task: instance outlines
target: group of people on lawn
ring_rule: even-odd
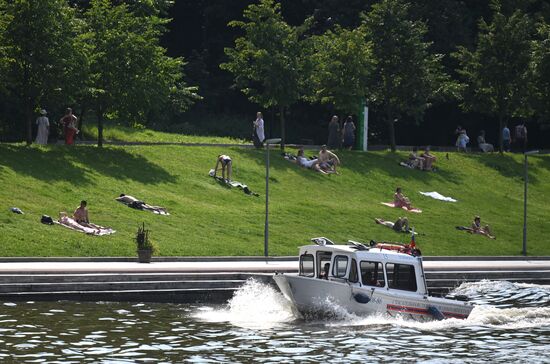
[[[79,133],[77,126],[77,117],[73,113],[72,108],[67,108],[63,117],[59,121],[59,125],[63,126],[63,133],[66,146],[67,145],[73,145],[75,136]],[[44,109],[40,109],[40,116],[36,119],[37,131],[37,135],[35,141],[36,144],[40,144],[44,145],[48,144],[48,142],[50,131],[50,124],[48,116],[47,118],[48,112]]]

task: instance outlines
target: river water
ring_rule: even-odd
[[[458,363],[550,363],[550,287],[489,281],[464,284],[453,293],[467,296],[476,306],[467,320],[450,319],[438,322],[422,323],[382,316],[356,317],[334,306],[332,318],[297,319],[282,295],[271,287],[250,280],[226,305],[201,305],[97,302],[0,302],[0,363],[181,363],[253,362],[268,363],[358,362],[367,363],[391,362]]]

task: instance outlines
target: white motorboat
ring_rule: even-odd
[[[408,245],[391,243],[378,243],[372,242],[368,245],[350,241],[348,245],[335,245],[327,238],[314,238],[315,245],[301,246],[299,257],[299,275],[287,274],[275,274],[273,278],[282,293],[296,308],[302,314],[330,311],[333,304],[339,306],[351,313],[362,315],[366,314],[385,313],[392,316],[400,316],[420,321],[439,320],[450,318],[464,319],[468,317],[473,308],[472,304],[463,301],[429,296],[420,251],[415,247],[414,242]]]

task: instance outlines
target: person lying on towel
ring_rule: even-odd
[[[150,205],[130,195],[121,194],[116,200],[125,204],[132,208],[140,210],[146,210],[151,211],[158,214],[169,214],[164,207]]]
[[[58,222],[59,224],[76,231],[84,232],[84,233],[92,235],[107,235],[116,232],[110,228],[97,225],[90,223],[78,223],[75,219],[68,217],[66,212],[60,212]]]

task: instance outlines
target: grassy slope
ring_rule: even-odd
[[[56,146],[26,148],[19,145],[0,145],[0,256],[132,256],[136,250],[132,240],[138,223],[145,221],[160,249],[160,255],[263,255],[264,193],[265,179],[264,152],[239,148],[164,146],[107,147],[79,146],[71,148]],[[438,153],[438,173],[427,173],[400,167],[397,163],[406,154],[342,152],[341,175],[324,176],[300,168],[284,160],[274,150],[272,157],[270,192],[270,254],[275,255],[295,255],[298,247],[314,236],[327,236],[337,241],[354,240],[409,240],[408,236],[398,234],[373,222],[375,216],[393,220],[402,215],[407,215],[417,230],[425,234],[418,237],[417,242],[425,255],[517,255],[521,253],[523,205],[522,158],[515,155],[461,155],[449,152],[450,160]],[[547,222],[550,212],[550,157],[530,157],[529,224],[528,254],[533,255],[550,255],[550,226]],[[39,224],[41,214],[56,216],[59,211],[72,211],[81,199],[88,199],[91,221],[116,228],[117,232],[114,236],[92,237],[57,226]],[[216,155],[222,152],[230,154],[234,160],[234,178],[246,183],[262,196],[254,197],[223,187],[207,176],[208,170],[213,167]],[[150,203],[167,206],[172,216],[159,216],[129,208],[113,200],[122,192],[134,195]],[[396,185],[402,185],[404,192],[424,213],[414,214],[382,206],[379,201],[390,201]],[[454,225],[468,225],[476,213],[482,216],[482,222],[491,224],[498,239],[494,242],[484,237],[455,230]],[[459,203],[446,203],[422,196],[417,191],[436,191],[458,199]],[[7,210],[14,205],[25,211],[26,215],[16,215]]]
[[[174,143],[197,143],[220,144],[241,144],[245,141],[229,137],[188,135],[182,134],[157,131],[150,129],[140,129],[116,125],[110,125],[104,129],[104,139],[108,141],[141,142]],[[93,125],[86,125],[84,128],[85,137],[91,140],[97,139],[97,126]]]

